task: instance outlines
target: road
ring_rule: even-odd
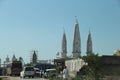
[[[9,78],[5,78],[1,80],[48,80],[50,79],[38,78],[26,78],[14,77],[7,77]]]

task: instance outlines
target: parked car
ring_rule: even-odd
[[[41,78],[44,77],[44,70],[40,70],[40,76]]]
[[[23,71],[20,72],[20,77],[22,78],[29,77],[30,79],[30,77],[34,78],[35,74],[34,68],[30,66],[25,66],[27,67],[24,67]]]
[[[44,73],[44,77],[47,78],[57,77],[57,74],[56,69],[46,69]]]
[[[40,77],[41,73],[39,68],[34,68],[35,74],[36,77]]]

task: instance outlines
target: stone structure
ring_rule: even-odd
[[[67,60],[66,59],[65,64],[67,67],[69,71],[71,77],[75,77],[78,71],[85,65],[88,65],[86,64],[88,63],[84,62],[85,61],[79,58],[76,59]]]
[[[31,61],[32,64],[36,64],[37,63],[37,59],[38,57],[36,52],[38,51],[33,51]]]
[[[72,55],[71,56],[67,56],[67,43],[65,31],[64,30],[62,41],[62,45],[61,52],[58,52],[56,55],[56,57],[57,59],[62,58],[79,58],[81,55],[81,41],[79,28],[79,24],[77,18],[76,20],[74,32],[73,41],[72,51]],[[87,45],[86,54],[88,55],[93,53],[92,44],[92,39],[90,31],[89,32],[87,41]]]
[[[17,58],[15,57],[15,53],[12,58],[12,61],[17,61]]]
[[[89,55],[93,53],[92,46],[92,40],[90,30],[89,32],[87,42],[87,50],[86,54]]]
[[[11,61],[10,60],[8,55],[7,54],[6,61],[7,62]]]
[[[67,55],[67,44],[66,35],[64,31],[62,42],[62,49],[61,56],[62,58],[66,58],[67,57],[66,53]]]
[[[120,56],[120,50],[115,50],[114,53],[115,56]]]
[[[77,19],[76,20],[74,32],[73,46],[73,52],[72,50],[73,58],[77,58],[80,57],[81,53],[81,42],[79,29],[79,25]]]

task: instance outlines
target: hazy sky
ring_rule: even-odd
[[[38,52],[39,59],[53,59],[56,57],[56,53],[61,51],[62,37],[64,32],[63,27],[64,27],[66,33],[67,43],[67,50],[68,54],[66,55],[71,55],[72,51],[73,39],[74,28],[75,22],[75,17],[76,15],[79,23],[80,34],[81,38],[81,45],[82,55],[85,55],[86,51],[86,43],[89,30],[90,29],[92,36],[93,46],[93,50],[95,53],[99,53],[101,55],[112,55],[116,49],[120,49],[120,36],[119,38],[120,32],[120,1],[118,0],[0,0],[0,58],[1,58],[3,62],[8,54],[11,59],[14,53],[15,54],[17,58],[21,56],[25,61],[29,62],[32,50],[37,50]]]

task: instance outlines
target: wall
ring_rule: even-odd
[[[76,59],[68,60],[65,61],[65,65],[66,65],[69,71],[69,75],[72,77],[75,77],[78,71],[85,65],[87,65],[87,63],[83,62],[85,61],[79,58]]]

